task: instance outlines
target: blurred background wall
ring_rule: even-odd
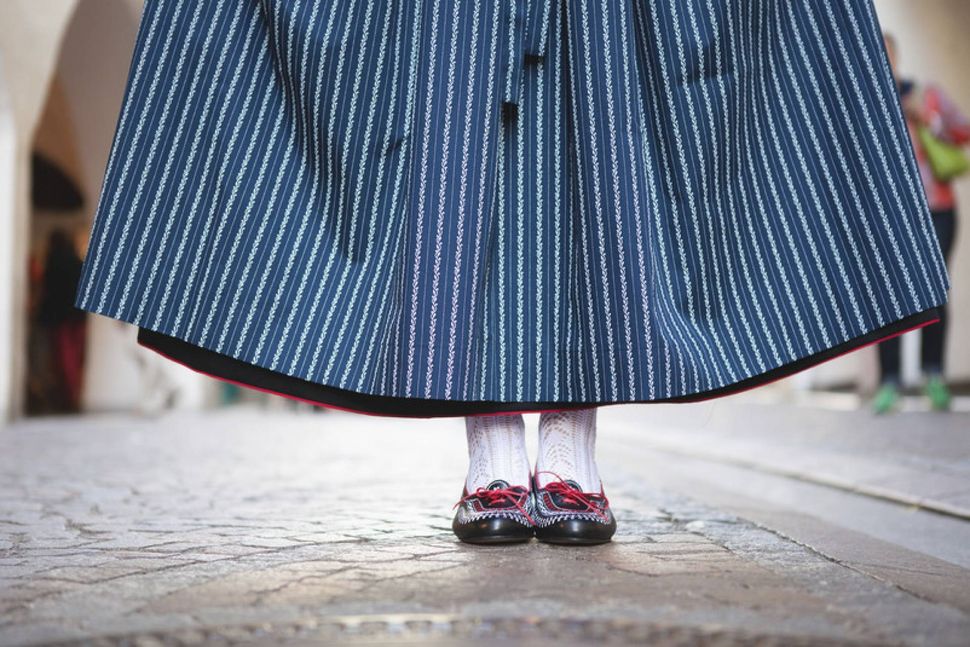
[[[0,0],[0,419],[27,412],[46,412],[45,403],[36,397],[45,387],[43,368],[50,350],[39,343],[28,322],[36,306],[34,293],[52,232],[67,232],[83,254],[121,102],[142,5],[142,0]],[[100,317],[88,317],[82,392],[79,407],[90,412],[148,407],[156,399],[164,406],[200,407],[218,400],[219,389],[209,381],[143,351],[135,343],[134,328]],[[874,0],[884,28],[897,36],[903,73],[919,79],[938,81],[965,111],[970,111],[970,78],[965,61],[970,60],[970,0]],[[970,236],[966,235],[970,206],[970,180],[959,184],[959,197],[965,207],[951,269],[952,332],[948,350],[949,374],[956,381],[970,384],[970,341],[961,332],[970,322]],[[876,377],[875,349],[866,349],[767,388],[779,394],[815,388],[854,387],[873,388]],[[904,376],[913,384],[917,379],[917,334],[904,337]],[[51,202],[32,198],[40,175],[44,182],[63,183],[64,200]]]
[[[33,286],[41,280],[42,264],[52,231],[66,231],[83,256],[120,107],[142,8],[142,0],[1,0],[0,5],[0,107],[0,133],[7,122],[14,135],[0,138],[0,200],[6,200],[0,227],[0,349],[0,418],[27,412],[48,412],[35,396],[46,387],[43,375],[48,353],[37,343],[26,314],[35,308]],[[134,328],[100,317],[87,317],[81,409],[89,411],[124,410],[154,406],[153,400],[163,399],[165,406],[203,407],[216,388],[208,380],[161,359],[136,345]],[[70,181],[79,202],[39,200],[32,190],[40,174],[47,182],[52,168],[57,179]],[[9,181],[15,189],[13,201],[3,188]]]
[[[61,38],[74,9],[75,0],[51,0],[41,3],[24,0],[7,0],[0,4],[0,415],[7,417],[21,409],[27,365],[26,343],[27,243],[30,231],[29,222],[30,155],[34,130],[45,102],[50,80],[59,54]]]

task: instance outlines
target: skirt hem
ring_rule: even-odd
[[[938,321],[939,315],[937,307],[931,307],[827,349],[742,380],[713,389],[661,399],[583,402],[562,401],[558,402],[474,401],[411,398],[368,394],[315,383],[264,368],[194,345],[183,340],[144,328],[139,328],[138,339],[139,344],[195,371],[223,381],[323,407],[376,416],[418,418],[454,417],[469,415],[528,413],[596,407],[616,404],[683,403],[696,402],[736,394],[789,376],[848,353]]]

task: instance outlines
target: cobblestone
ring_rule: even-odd
[[[778,535],[674,493],[646,488],[633,474],[608,470],[607,486],[620,526],[613,544],[590,549],[527,544],[500,549],[460,545],[450,532],[451,506],[460,494],[465,459],[464,436],[456,420],[418,421],[381,420],[338,414],[289,414],[237,409],[217,413],[172,416],[152,421],[123,418],[31,421],[0,431],[4,449],[0,465],[0,644],[31,644],[96,640],[134,644],[186,644],[343,639],[360,642],[491,642],[503,636],[526,642],[560,637],[562,644],[651,640],[658,644],[960,644],[970,625],[962,611],[925,601],[840,565]]]

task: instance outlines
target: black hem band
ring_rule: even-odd
[[[681,403],[696,402],[730,395],[778,380],[860,348],[935,322],[940,318],[937,308],[932,307],[817,353],[722,387],[664,399],[611,402],[516,402],[448,400],[372,395],[315,383],[280,373],[193,345],[177,338],[143,328],[139,328],[138,343],[191,369],[221,380],[317,405],[371,415],[417,418],[451,417],[495,413],[520,413],[574,409],[629,403]]]

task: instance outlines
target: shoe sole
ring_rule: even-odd
[[[459,538],[460,542],[476,545],[502,545],[526,543],[531,541],[532,537],[504,536],[498,536],[494,537],[468,538]]]
[[[544,527],[537,527],[535,531],[536,538],[541,542],[553,544],[583,546],[604,544],[610,542],[616,530],[616,523],[612,519],[608,525],[588,520],[576,519],[565,519]]]
[[[549,544],[558,545],[589,546],[611,543],[612,539],[595,539],[575,537],[564,537],[560,538],[538,538],[538,541]]]
[[[531,540],[534,535],[534,529],[530,526],[526,526],[516,521],[505,518],[492,518],[469,523],[465,525],[453,523],[452,530],[458,539],[466,543],[488,545],[521,543]]]

